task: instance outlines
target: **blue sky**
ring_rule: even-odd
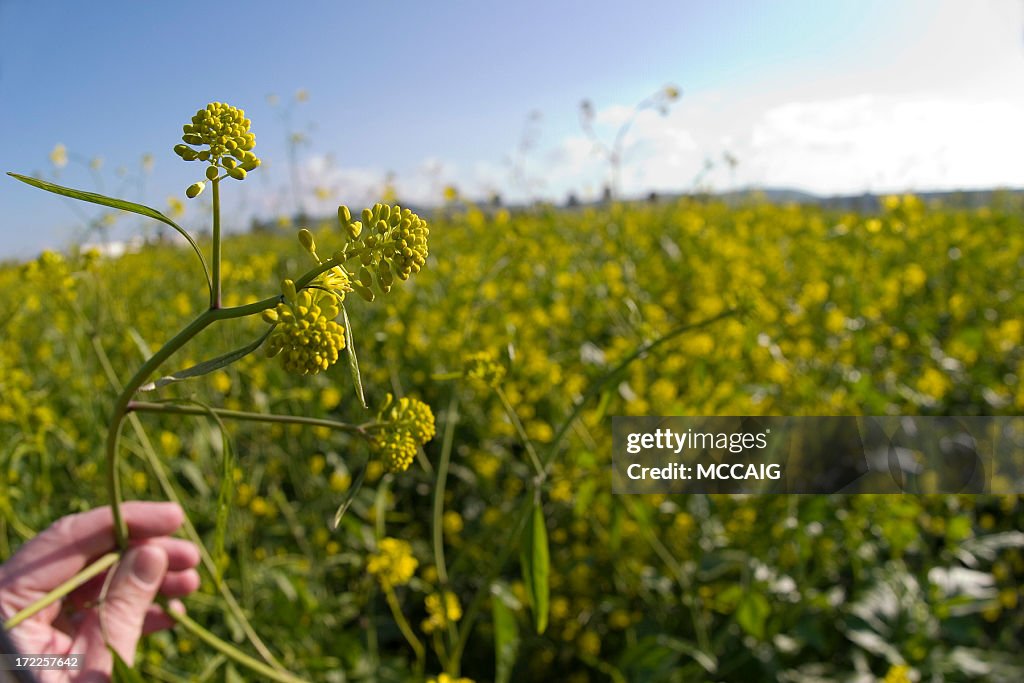
[[[310,143],[299,148],[297,167],[305,207],[314,212],[373,201],[391,171],[401,198],[430,203],[449,182],[471,197],[498,190],[510,201],[533,195],[562,202],[569,191],[585,197],[599,192],[608,170],[578,126],[578,102],[587,97],[595,104],[597,131],[609,140],[637,102],[671,82],[685,92],[666,117],[651,111],[638,117],[626,143],[621,186],[625,194],[690,189],[706,158],[716,163],[704,180],[717,190],[749,185],[797,187],[823,193],[1024,185],[1024,133],[1024,10],[1015,0],[874,2],[869,0],[674,2],[361,3],[281,2],[42,2],[0,0],[0,161],[3,170],[53,177],[48,155],[57,143],[65,144],[73,162],[60,171],[60,183],[121,194],[160,208],[202,174],[199,165],[182,163],[171,151],[191,113],[211,100],[225,101],[247,109],[265,166],[229,191],[230,223],[244,227],[250,214],[292,213],[285,139],[301,131]],[[64,244],[81,231],[82,221],[65,201],[7,179],[0,182],[0,257],[31,255],[42,248]],[[511,185],[509,163],[532,111],[540,111],[534,145],[524,159],[528,189]],[[143,183],[121,181],[116,169],[137,180],[141,155],[151,152],[155,165]],[[201,226],[202,208],[191,203],[184,222]],[[726,150],[740,160],[733,172],[719,161]],[[98,178],[85,167],[97,155],[103,159]],[[293,102],[298,90],[308,91],[308,101]],[[139,224],[121,220],[122,232]],[[316,186],[330,196],[317,200]]]

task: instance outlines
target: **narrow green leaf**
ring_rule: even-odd
[[[503,597],[496,592],[492,590],[492,607],[495,641],[495,660],[496,664],[495,683],[506,683],[510,681],[519,645],[519,636],[518,625],[515,614]]]
[[[544,516],[539,502],[534,504],[532,519],[526,526],[520,548],[522,573],[534,618],[534,623],[537,633],[541,634],[546,630],[549,612],[549,549]]]
[[[762,593],[747,592],[740,601],[735,614],[737,622],[744,631],[760,640],[764,640],[766,623],[771,611],[770,604]]]
[[[603,421],[610,403],[613,393],[610,389],[605,388],[601,393],[598,405],[595,412],[595,417],[594,419],[595,423],[599,423]]]
[[[352,331],[352,327],[344,304],[341,304],[341,309],[345,334],[346,349],[348,353],[349,365],[358,398],[363,408],[368,408],[365,398],[359,365],[354,344],[354,337]]]
[[[154,390],[172,383],[186,380],[204,375],[229,365],[258,349],[272,332],[275,326],[273,324],[264,334],[252,343],[223,355],[203,362],[141,386],[138,391],[142,392]]]
[[[682,657],[692,660],[709,674],[714,674],[717,669],[717,661],[714,656],[704,652],[696,645],[680,639],[662,634],[645,636],[627,647],[618,658],[617,664],[629,681],[653,681],[672,680],[669,675],[673,672],[678,673],[685,664],[681,661]],[[691,676],[695,681],[696,676]]]
[[[658,642],[685,655],[690,657],[709,673],[715,673],[718,665],[717,660],[712,653],[705,653],[696,645],[683,640],[662,634],[657,636]]]
[[[200,672],[194,676],[192,683],[205,683],[213,679],[214,675],[223,667],[228,660],[226,656],[222,654],[217,654],[208,661]],[[224,683],[235,683],[235,679],[230,678],[229,671],[225,670]],[[230,667],[230,662],[227,666]]]
[[[9,172],[8,175],[27,184],[52,193],[83,201],[97,204],[138,214],[162,222],[179,232],[190,244],[200,260],[209,288],[213,289],[207,263],[199,247],[190,234],[165,215],[158,211],[149,207],[124,200],[116,199],[99,194],[65,187],[27,176]]]
[[[233,448],[227,431],[222,421],[218,418],[222,440],[222,456],[221,479],[218,493],[213,550],[213,558],[217,571],[216,582],[220,583],[230,562],[230,558],[226,548],[225,540],[230,514],[235,496],[234,465],[235,461]]]
[[[112,648],[110,648],[113,658],[113,667],[111,681],[113,683],[144,683],[144,679],[140,673],[127,665],[117,652]]]
[[[218,493],[212,557],[216,572],[214,578],[219,585],[230,560],[225,545],[226,534],[230,513],[235,495],[235,483],[233,475],[235,459],[232,442],[225,424],[209,405],[195,399],[175,399],[168,403],[195,405],[202,409],[209,418],[217,424],[221,437],[221,477]]]
[[[139,352],[142,358],[146,359],[150,358],[153,354],[148,344],[137,329],[133,325],[129,325],[125,328]]]
[[[362,467],[346,493],[345,497],[336,512],[331,524],[331,531],[336,530],[340,524],[343,517],[347,511],[361,487],[365,478],[367,469],[366,462]]]
[[[179,458],[174,466],[179,469],[181,474],[196,491],[197,495],[202,498],[207,498],[211,492],[204,475],[197,465],[189,459]]]

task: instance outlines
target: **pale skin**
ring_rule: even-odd
[[[62,600],[54,603],[12,629],[8,635],[21,653],[55,655],[82,654],[84,663],[78,671],[34,671],[39,683],[99,683],[109,681],[113,663],[109,645],[131,666],[140,636],[173,626],[174,622],[161,607],[152,603],[158,594],[170,599],[170,610],[185,611],[178,599],[199,588],[199,550],[189,541],[170,537],[181,525],[185,516],[178,504],[134,501],[120,507],[128,528],[129,548],[115,567],[85,583]],[[45,595],[93,561],[116,548],[113,514],[108,506],[62,518],[22,546],[10,559],[0,566],[0,617],[6,619]],[[105,582],[108,586],[102,603],[97,602]],[[115,572],[108,582],[107,572]]]

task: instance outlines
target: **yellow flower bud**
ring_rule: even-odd
[[[299,230],[298,237],[300,243],[308,252],[312,254],[316,252],[315,242],[312,234],[308,229],[304,228]]]
[[[213,166],[209,166],[206,170],[205,174],[208,180],[212,181],[212,180],[216,179],[219,173],[217,167]]]
[[[358,282],[352,282],[351,285],[354,291],[367,301],[370,302],[374,301],[375,296],[372,290]]]
[[[378,264],[378,281],[382,288],[390,288],[393,283],[393,276],[387,261],[382,260]]]
[[[282,292],[288,301],[295,301],[297,294],[294,282],[290,279],[286,279],[282,281]]]
[[[186,190],[186,196],[191,199],[196,197],[204,191],[205,187],[205,182],[198,182],[189,186]]]
[[[368,287],[372,287],[373,281],[372,274],[366,266],[362,266],[359,271],[359,279],[363,286]]]

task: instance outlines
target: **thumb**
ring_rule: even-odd
[[[91,670],[109,673],[112,668],[112,658],[106,647],[111,646],[129,666],[133,664],[137,644],[142,632],[145,616],[159,589],[168,567],[168,558],[164,549],[155,545],[143,545],[131,549],[126,552],[113,578],[105,600],[83,623],[75,642],[79,651],[84,653],[87,667]]]

